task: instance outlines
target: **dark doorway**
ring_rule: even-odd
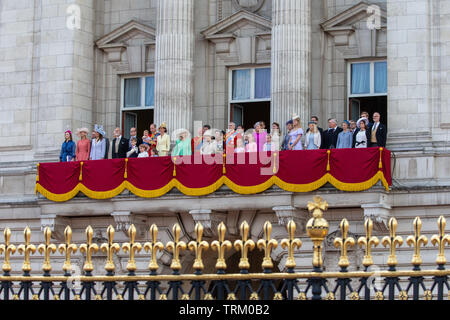
[[[367,97],[349,98],[349,118],[352,120],[357,121],[360,117],[361,112],[366,111],[369,113],[370,122],[374,121],[373,120],[373,114],[376,112],[380,113],[381,118],[380,122],[387,126],[387,96],[378,96],[374,97]]]
[[[266,128],[271,128],[270,117],[270,101],[262,101],[264,102],[243,103],[235,104],[231,104],[230,111],[230,120],[236,123],[236,127],[237,126],[242,124],[245,130],[252,129],[255,123],[259,121],[264,121],[266,125]]]
[[[137,135],[142,138],[144,130],[149,130],[150,124],[153,123],[154,117],[154,109],[147,109],[149,110],[125,111],[124,111],[122,115],[122,130],[124,134],[124,137],[129,138],[130,134],[130,130],[133,126],[137,128]]]

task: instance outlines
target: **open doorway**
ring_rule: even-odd
[[[255,123],[259,121],[264,121],[266,125],[266,128],[271,129],[270,118],[270,101],[260,101],[262,102],[236,103],[230,105],[230,120],[235,122],[236,126],[242,125],[245,130],[252,129]]]
[[[356,121],[360,118],[361,111],[367,111],[369,114],[370,122],[372,122],[374,112],[380,113],[381,119],[380,121],[387,127],[387,96],[374,96],[372,97],[358,97],[349,99],[349,119]]]
[[[154,120],[154,109],[148,109],[146,110],[142,110],[126,111],[122,113],[122,129],[124,137],[129,139],[130,135],[130,130],[133,126],[137,128],[137,135],[142,138],[144,130],[149,130],[150,125]]]

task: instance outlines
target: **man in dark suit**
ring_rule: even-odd
[[[381,123],[380,120],[380,115],[377,111],[373,115],[373,123],[370,127],[368,131],[368,141],[369,147],[385,147],[386,143],[387,135],[387,131],[386,126]]]
[[[114,131],[114,137],[112,144],[112,157],[113,159],[120,158],[126,158],[126,154],[129,148],[128,147],[128,139],[125,138],[121,136],[121,129],[117,127]]]
[[[137,142],[136,146],[138,146],[138,151],[140,145],[144,143],[143,142],[142,138],[137,136],[137,129],[133,127],[130,130],[130,138],[128,144],[128,151],[130,151],[132,146],[131,145],[131,140],[132,138],[136,138]]]
[[[337,127],[337,120],[335,119],[329,119],[328,122],[328,130],[324,131],[323,130],[321,149],[331,149],[336,148],[338,136],[341,131],[343,131],[342,128]]]

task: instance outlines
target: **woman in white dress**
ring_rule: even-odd
[[[289,150],[302,150],[302,146],[301,139],[303,135],[303,129],[301,128],[300,117],[296,115],[295,114],[292,120],[293,120],[293,128],[289,133],[290,138],[289,139]]]
[[[359,129],[356,134],[355,136],[355,140],[354,142],[355,148],[366,148],[368,147],[367,128],[368,121],[366,118],[362,118],[358,120],[357,125]]]

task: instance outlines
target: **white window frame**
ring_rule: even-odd
[[[264,69],[271,68],[271,65],[260,65],[262,66],[257,66],[237,67],[229,68],[229,99],[230,103],[228,104],[241,103],[264,102],[271,101],[271,98],[255,99],[255,70],[258,69]],[[237,100],[233,100],[233,71],[238,70],[245,70],[247,69],[251,70],[250,71],[250,79],[251,83],[250,92],[250,99]]]
[[[362,60],[348,61],[347,66],[347,96],[348,94],[347,100],[351,98],[369,97],[382,96],[387,96],[387,92],[385,93],[375,93],[375,71],[374,67],[375,63],[380,62],[387,62],[387,59],[373,59],[369,60]],[[361,63],[370,63],[370,94],[352,94],[352,80],[351,82],[352,76],[352,64],[358,64]]]
[[[123,76],[121,79],[121,93],[120,106],[121,112],[143,110],[151,110],[155,108],[155,106],[145,106],[145,87],[146,77],[153,77],[155,76],[152,72],[151,74],[141,75],[143,74],[137,75],[131,75]],[[124,89],[125,79],[131,79],[134,78],[140,78],[141,80],[141,106],[137,107],[127,107],[127,109],[124,105]]]

